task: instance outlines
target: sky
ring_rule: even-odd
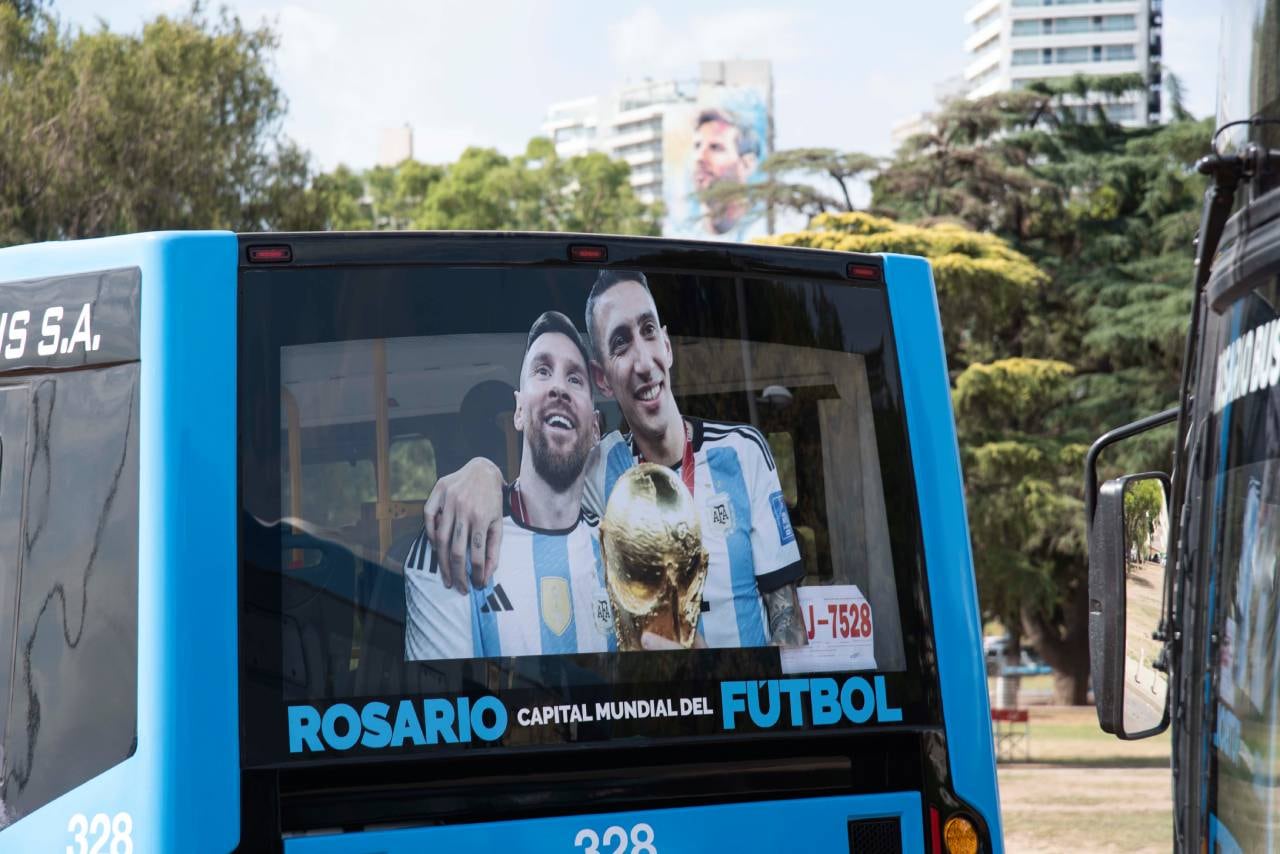
[[[342,162],[357,169],[374,165],[382,128],[413,126],[415,158],[428,162],[451,162],[470,144],[517,154],[538,131],[547,107],[554,102],[603,93],[626,83],[697,76],[700,59],[771,59],[774,74],[776,147],[820,146],[887,156],[892,150],[891,127],[935,105],[935,86],[964,69],[965,10],[972,0],[792,0],[786,3],[718,0],[602,3],[597,0],[436,0],[412,3],[387,0],[225,0],[225,5],[247,24],[269,23],[281,39],[274,60],[275,77],[289,101],[283,131],[311,153],[316,166],[327,171]],[[1200,117],[1213,112],[1220,0],[1164,0],[1164,62],[1183,82],[1190,111]],[[58,16],[76,25],[132,32],[158,14],[180,14],[190,5],[184,0],[115,0],[105,12],[101,0],[52,0]]]

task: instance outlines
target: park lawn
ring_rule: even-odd
[[[1001,762],[998,767],[1001,803],[1007,851],[1046,854],[1054,852],[1168,852],[1172,846],[1170,775],[1168,766],[1170,746],[1169,734],[1134,742],[1121,741],[1100,731],[1093,707],[1034,707],[1030,707],[1030,761]]]

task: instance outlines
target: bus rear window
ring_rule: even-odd
[[[605,741],[702,737],[786,727],[788,731],[934,722],[924,677],[918,530],[886,298],[881,288],[836,281],[681,274],[659,270],[421,268],[276,269],[242,273],[241,382],[246,757],[251,764]],[[424,508],[434,492],[441,513],[425,524]],[[465,492],[472,516],[452,515]],[[488,552],[489,568],[467,558]]]

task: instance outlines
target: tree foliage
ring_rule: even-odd
[[[1189,311],[1192,246],[1204,184],[1190,166],[1206,149],[1211,127],[1175,111],[1174,122],[1154,128],[1127,128],[1114,119],[1115,103],[1141,82],[1131,77],[1074,78],[943,106],[929,132],[910,139],[872,181],[872,212],[814,217],[808,231],[774,238],[771,242],[861,251],[891,251],[925,255],[933,264],[950,367],[983,616],[1034,642],[1054,669],[1059,702],[1084,702],[1087,683],[1087,572],[1081,475],[1085,444],[1105,430],[1175,403]],[[1104,463],[1104,469],[1151,470],[1168,464],[1171,434],[1167,432],[1126,443]]]
[[[717,182],[699,194],[700,203],[711,209],[738,205],[746,209],[780,212],[791,211],[807,216],[856,210],[853,199],[857,183],[880,166],[879,160],[872,156],[854,152],[841,152],[827,148],[804,148],[778,151],[765,158],[760,167],[758,179],[747,183]]]
[[[1123,497],[1123,507],[1126,555],[1126,572],[1132,563],[1145,561],[1150,553],[1151,539],[1165,503],[1163,485],[1156,479],[1144,479],[1128,482]]]
[[[343,166],[316,179],[317,187],[328,195],[333,228],[516,230],[605,233],[658,234],[661,228],[661,207],[640,202],[630,185],[630,167],[597,152],[561,159],[550,140],[538,137],[529,142],[524,153],[511,158],[491,148],[467,148],[455,163],[433,166],[409,159],[393,167],[378,167],[358,175]]]
[[[170,228],[290,229],[320,226],[325,218],[319,199],[309,193],[307,155],[278,133],[285,102],[269,71],[269,58],[277,37],[267,28],[249,29],[230,14],[211,21],[197,5],[182,18],[157,17],[135,35],[64,30],[49,14],[36,10],[22,16],[14,5],[0,4],[0,243],[86,237],[129,231]]]
[[[764,240],[782,246],[802,246],[854,252],[888,252],[923,255],[932,261],[941,312],[947,321],[942,329],[951,369],[957,370],[973,362],[990,359],[1003,350],[1008,337],[1016,334],[1035,292],[1048,279],[1030,260],[996,236],[974,231],[954,223],[937,223],[927,226],[907,224],[861,212],[819,215],[811,220],[809,229]]]
[[[1021,330],[1004,341],[1003,358],[1049,357],[1072,369],[1050,384],[1028,373],[1023,388],[1053,390],[1053,400],[1039,403],[1040,422],[1029,425],[1012,417],[1002,433],[976,422],[958,381],[957,418],[964,450],[977,565],[985,612],[1034,640],[1058,674],[1059,700],[1083,702],[1087,677],[1087,572],[1079,462],[1084,442],[1112,427],[1175,403],[1191,297],[1188,284],[1203,181],[1189,166],[1206,150],[1209,124],[1179,117],[1166,126],[1133,129],[1112,121],[1109,103],[1141,83],[1133,78],[1076,78],[974,101],[952,103],[939,117],[935,134],[911,141],[876,179],[874,204],[905,218],[953,217],[1005,238],[1045,272],[1047,284],[1033,292]],[[1124,464],[1137,470],[1160,467],[1170,454],[1168,431],[1127,445]],[[1000,390],[994,411],[1021,412],[1013,387]],[[1017,472],[1022,466],[1029,474],[1012,487],[999,488],[999,471]],[[1079,107],[1087,92],[1095,106]]]

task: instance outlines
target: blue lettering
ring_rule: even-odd
[[[785,679],[778,682],[780,691],[788,696],[790,709],[790,723],[794,726],[801,726],[805,724],[805,719],[802,701],[803,695],[809,691],[809,680],[799,679]]]
[[[496,698],[492,696],[485,696],[477,700],[471,710],[471,729],[485,741],[497,741],[505,732],[508,725],[508,714],[504,705]],[[491,725],[484,721],[485,712],[492,712],[494,721]]]
[[[874,694],[872,689],[865,679],[855,676],[847,679],[841,691],[841,705],[846,718],[851,722],[857,724],[864,723],[871,718],[874,711]],[[853,701],[854,692],[860,694],[862,698],[862,705],[855,705]]]
[[[774,680],[760,680],[756,685],[754,690],[748,694],[747,703],[750,716],[753,723],[762,728],[768,728],[773,726],[778,722],[780,711],[780,702],[778,682]],[[760,690],[762,686],[767,689],[769,701],[767,711],[760,708]]]
[[[732,730],[736,728],[735,715],[746,710],[745,700],[746,688],[746,683],[742,681],[721,682],[722,725],[725,730]]]
[[[317,710],[313,706],[307,705],[289,706],[287,710],[288,719],[289,749],[291,753],[302,752],[304,748],[317,752],[323,752],[324,748],[319,736],[320,716]]]
[[[902,711],[900,707],[892,707],[888,706],[884,676],[876,675],[873,680],[875,688],[876,704],[876,716],[879,722],[883,723],[900,722],[902,718]]]
[[[459,740],[465,743],[471,741],[470,708],[470,700],[466,697],[460,697],[458,701],[458,712],[457,716],[458,734]]]
[[[339,750],[347,750],[354,746],[360,737],[361,729],[360,716],[352,706],[342,703],[331,706],[324,714],[321,731],[325,741],[330,747]],[[346,733],[339,735],[336,725],[339,720],[346,721]]]
[[[839,691],[836,681],[830,678],[815,678],[810,681],[810,690],[812,701],[812,716],[814,725],[823,726],[838,723],[841,717],[841,710],[839,700]]]
[[[420,722],[413,703],[409,700],[401,700],[398,706],[391,743],[392,746],[399,747],[404,745],[406,739],[410,740],[414,745],[420,746],[426,743]]]
[[[361,719],[364,729],[364,733],[360,740],[361,745],[368,748],[384,748],[390,743],[392,731],[386,717],[390,707],[386,703],[374,701],[365,705],[361,712]]]
[[[426,726],[426,735],[428,744],[437,744],[441,739],[447,743],[457,743],[458,739],[452,728],[455,715],[455,709],[452,703],[447,700],[436,698],[423,700],[423,709]]]

